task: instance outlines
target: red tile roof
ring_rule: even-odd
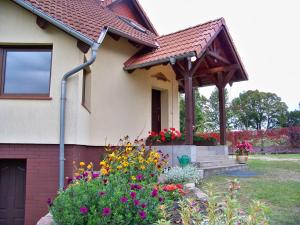
[[[128,60],[125,64],[125,69],[129,70],[133,69],[162,63],[162,61],[168,61],[172,57],[178,57],[183,56],[189,54],[195,54],[200,55],[219,32],[225,23],[224,19],[223,18],[212,21],[192,27],[166,35],[158,37],[157,41],[160,47],[149,52],[144,53],[140,52]]]
[[[134,28],[119,18],[119,16],[107,8],[101,5],[104,3],[100,0],[24,0],[24,2],[30,3],[30,4],[44,13],[61,22],[67,26],[72,28],[81,33],[93,41],[97,41],[102,30],[105,26],[109,27],[109,31],[125,37],[132,40],[145,45],[153,47],[157,46],[155,41],[156,35],[146,29],[146,33],[140,31]]]

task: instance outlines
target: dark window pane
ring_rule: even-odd
[[[6,56],[5,77],[4,90],[4,94],[48,94],[49,92],[50,73],[51,67],[51,51],[22,51],[8,50]]]

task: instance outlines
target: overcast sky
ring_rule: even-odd
[[[249,81],[237,83],[228,88],[230,95],[230,99],[236,97],[241,92],[248,89],[277,93],[288,106],[290,110],[298,109],[300,100],[300,7],[300,1],[298,0],[233,0],[139,0],[154,25],[160,34],[165,34],[214,19],[224,17],[227,25],[250,78]],[[208,97],[212,88],[204,88],[200,91]]]

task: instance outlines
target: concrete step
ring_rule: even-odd
[[[198,155],[197,161],[207,161],[222,160],[229,160],[230,158],[226,155],[208,155],[204,156],[200,156],[200,158]]]
[[[205,167],[201,168],[203,171],[203,176],[206,177],[207,177],[223,173],[228,171],[243,170],[247,169],[249,167],[245,164],[236,164],[238,163],[230,165],[223,166],[219,166]]]
[[[236,164],[236,161],[235,160],[227,159],[222,159],[218,160],[209,160],[201,161],[197,162],[199,168],[208,167],[219,166],[223,166]]]

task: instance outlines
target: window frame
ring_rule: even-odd
[[[83,69],[82,84],[82,99],[81,104],[90,114],[91,112],[91,107],[86,105],[86,80],[87,76],[91,76],[91,71],[90,68],[85,68]],[[93,77],[90,77],[90,78],[91,79]]]
[[[53,47],[48,45],[44,45],[46,46],[0,46],[0,99],[23,99],[36,100],[34,99],[41,100],[51,100],[50,93],[51,83],[52,71],[53,49]],[[50,71],[49,78],[48,93],[44,94],[40,93],[19,93],[13,94],[15,93],[10,93],[8,94],[4,93],[5,85],[5,79],[6,73],[5,75],[7,56],[7,52],[9,51],[13,51],[32,52],[51,52],[50,67]]]

